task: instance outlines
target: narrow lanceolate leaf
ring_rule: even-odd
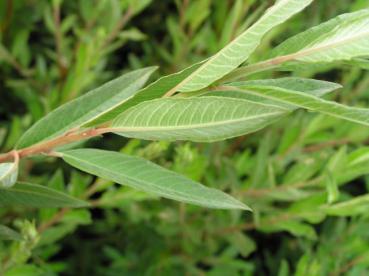
[[[286,61],[296,60],[311,63],[342,61],[345,60],[350,60],[356,57],[367,56],[369,51],[369,9],[341,15],[324,23],[299,34],[287,40],[276,48],[272,53],[272,57],[276,57],[285,56]]]
[[[272,87],[286,89],[296,91],[317,97],[321,97],[326,94],[342,87],[341,85],[334,83],[330,82],[311,79],[292,77],[286,77],[288,78],[270,79],[256,80],[236,83],[232,83],[233,86],[246,86],[250,85],[255,86],[260,86],[274,88]],[[220,87],[216,90],[203,95],[210,96],[217,96],[237,98],[245,99],[256,102],[273,105],[280,106],[287,109],[291,111],[296,109],[298,106],[274,100],[270,98],[252,93],[245,93],[244,91],[232,90],[227,89],[223,89]]]
[[[7,188],[11,187],[16,183],[18,176],[18,162],[14,162],[10,163],[1,163],[0,166],[0,187],[4,187]]]
[[[17,206],[36,207],[40,208],[59,207],[84,207],[88,206],[88,203],[78,199],[72,197],[66,194],[49,188],[44,186],[26,183],[18,183],[10,188],[0,188],[0,206]]]
[[[230,196],[218,190],[206,187],[190,179],[161,167],[147,160],[115,152],[92,149],[80,149],[62,152],[63,159],[71,165],[81,170],[108,180],[140,190],[171,199],[179,201],[211,208],[228,209],[243,209],[248,210],[249,208],[242,203]]]
[[[205,62],[194,72],[187,78],[178,85],[177,90],[183,92],[187,92],[199,90],[208,86],[217,80],[221,78],[236,68],[241,64],[247,60],[250,55],[256,49],[264,35],[274,27],[284,22],[292,16],[300,11],[310,4],[314,0],[279,0],[270,8],[266,12],[257,22],[224,48]]]
[[[312,95],[282,88],[272,87],[264,87],[260,85],[239,85],[233,89],[239,88],[239,91],[243,91],[246,93],[257,95],[285,104],[293,105],[299,107],[318,112],[328,115],[364,125],[369,126],[369,109],[351,107],[334,102],[325,100]]]
[[[0,225],[0,240],[13,240],[18,241],[22,240],[22,236],[17,232],[6,226],[2,225]]]
[[[156,67],[150,67],[131,72],[111,81],[96,89],[58,108],[39,121],[26,132],[21,138],[16,148],[24,148],[56,137],[66,132],[71,129],[81,127],[112,111],[134,95],[145,83]]]
[[[204,97],[197,98],[166,98],[149,101],[140,104],[127,110],[115,119],[112,124],[112,130],[116,133],[124,136],[152,140],[187,140],[199,142],[206,142],[217,141],[250,133],[260,129],[280,118],[280,115],[286,113],[285,109],[271,105],[262,104],[246,100],[220,97]]]

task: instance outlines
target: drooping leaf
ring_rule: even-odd
[[[358,57],[367,56],[369,51],[369,9],[341,15],[324,23],[312,28],[293,37],[287,40],[277,47],[272,52],[271,57],[287,56],[288,60],[302,61],[310,63],[329,62],[348,60]]]
[[[39,208],[48,207],[84,207],[88,206],[88,203],[78,199],[72,197],[66,194],[49,188],[44,186],[27,183],[21,183],[19,182],[10,188],[0,188],[0,206],[18,206],[18,205],[30,207],[35,207]]]
[[[145,83],[156,67],[149,67],[142,69],[136,70],[111,81],[68,103],[56,109],[43,118],[34,125],[23,135],[18,143],[17,148],[24,148],[56,137],[66,132],[71,129],[81,127],[112,111],[133,96]]]
[[[0,166],[0,187],[9,188],[13,186],[16,182],[18,177],[18,164],[17,162],[14,162],[10,163],[1,163]]]
[[[184,202],[211,208],[228,209],[249,209],[247,206],[230,196],[218,190],[206,187],[190,179],[161,167],[147,160],[130,156],[120,153],[94,149],[79,149],[62,152],[63,159],[71,165],[83,171],[120,184],[129,186],[133,188],[164,197]]]
[[[272,87],[259,85],[245,84],[238,83],[234,88],[235,89],[239,88],[239,91],[243,91],[246,93],[260,96],[277,101],[283,104],[289,104],[313,111],[322,113],[328,115],[364,125],[369,126],[369,109],[352,107],[319,98],[315,96],[300,92],[276,87]]]
[[[19,233],[8,227],[3,225],[0,225],[0,240],[13,240],[18,241],[22,240],[22,236]]]
[[[274,27],[284,22],[310,4],[314,0],[279,0],[270,8],[266,12],[258,21],[215,55],[210,58],[205,62],[195,71],[191,75],[185,79],[176,87],[178,91],[187,92],[199,90],[208,86],[236,68],[241,64],[246,61],[252,52],[257,48],[265,34]]]
[[[195,98],[166,98],[149,101],[140,104],[124,112],[113,121],[112,126],[112,130],[116,133],[128,137],[152,140],[187,140],[199,142],[206,142],[217,141],[254,132],[279,119],[282,114],[286,113],[286,110],[272,105],[267,105],[240,99],[217,97],[204,97]]]

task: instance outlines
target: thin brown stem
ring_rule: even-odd
[[[56,224],[61,221],[62,218],[63,220],[64,215],[70,211],[70,209],[68,208],[63,208],[58,212],[49,220],[39,226],[38,229],[37,229],[40,234],[52,226]]]
[[[0,163],[8,161],[13,159],[15,151],[18,153],[19,158],[23,158],[39,154],[48,154],[52,152],[56,148],[64,145],[83,140],[99,136],[106,133],[113,131],[111,128],[92,128],[81,132],[80,131],[68,132],[65,134],[48,141],[41,143],[19,150],[14,150],[5,154],[0,155]]]
[[[132,17],[133,16],[133,12],[131,8],[129,8],[121,18],[116,25],[112,31],[109,35],[105,40],[102,45],[104,47],[105,47],[116,38],[121,30],[125,27],[128,22]]]
[[[313,179],[306,181],[294,183],[295,184],[283,185],[283,184],[275,186],[276,187],[257,189],[249,189],[243,192],[242,194],[253,198],[258,197],[262,197],[268,194],[278,191],[285,191],[291,189],[298,189],[318,186],[320,184],[324,177],[320,176]]]
[[[66,75],[66,68],[63,60],[62,49],[62,35],[61,31],[60,12],[60,5],[58,4],[54,6],[53,13],[55,28],[54,36],[56,48],[57,59],[57,63],[59,71],[60,79],[61,82],[65,79]]]

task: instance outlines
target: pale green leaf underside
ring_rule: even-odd
[[[14,163],[1,163],[0,166],[0,187],[3,187],[8,188],[12,186],[16,183],[18,176],[18,164]]]
[[[356,57],[367,56],[369,51],[369,9],[352,13],[344,14],[290,38],[273,50],[271,56],[274,57],[291,55],[290,60],[302,61],[312,63],[341,61],[344,60],[349,60]]]
[[[369,109],[351,107],[334,102],[325,100],[312,95],[295,91],[280,88],[276,88],[266,87],[254,85],[240,85],[234,88],[236,89],[238,88],[246,93],[258,95],[273,100],[286,104],[289,104],[313,111],[318,112],[335,117],[347,120],[353,122],[369,126]]]
[[[278,0],[276,4],[266,11],[266,12],[257,22],[220,51],[209,59],[179,85],[177,90],[183,92],[187,92],[199,90],[208,86],[232,71],[248,59],[250,55],[259,45],[264,35],[274,27],[284,22],[310,4],[314,0]]]
[[[71,129],[81,127],[112,111],[134,95],[145,83],[156,67],[149,67],[143,69],[135,70],[109,82],[98,88],[93,90],[86,94],[58,108],[50,113],[35,124],[22,136],[16,148],[24,148],[56,137],[66,132]]]
[[[286,112],[286,110],[275,106],[262,104],[244,100],[220,97],[201,97],[199,98],[165,98],[145,102],[130,109],[120,115],[113,121],[112,126],[114,132],[123,136],[151,140],[187,140],[199,142],[206,142],[217,141],[250,133],[258,130],[273,122]]]
[[[14,240],[18,241],[22,240],[22,236],[17,232],[6,226],[2,225],[0,225],[0,240]]]
[[[233,83],[230,85],[237,86],[260,86],[265,87],[286,89],[303,93],[317,97],[321,97],[329,93],[342,87],[340,84],[330,82],[311,79],[302,78],[294,77],[285,77],[287,78],[271,79],[257,80]],[[257,102],[279,106],[292,111],[299,107],[290,103],[278,101],[277,100],[253,93],[246,93],[243,91],[232,90],[234,91],[227,90],[223,91],[219,88],[221,90],[212,92],[204,95],[217,95],[227,97],[239,98]]]
[[[20,205],[22,206],[42,208],[61,207],[84,207],[88,206],[88,203],[78,199],[72,197],[66,194],[49,188],[44,186],[26,183],[19,183],[19,182],[10,188],[0,188],[0,206],[16,206]]]
[[[164,197],[175,200],[211,208],[228,209],[243,209],[248,210],[249,208],[242,203],[230,196],[218,190],[206,187],[199,183],[157,165],[147,160],[136,157],[129,156],[121,153],[92,149],[79,149],[62,152],[63,158],[69,164],[83,171],[120,184],[129,186],[136,189]]]

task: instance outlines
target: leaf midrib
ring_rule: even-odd
[[[352,37],[338,41],[334,43],[329,44],[329,43],[321,45],[318,43],[316,47],[312,46],[314,47],[309,48],[307,47],[293,54],[288,55],[285,57],[290,56],[292,60],[293,59],[297,59],[301,57],[303,57],[312,53],[314,54],[316,52],[340,46],[343,44],[364,38],[365,36],[369,36],[369,29],[368,31]]]
[[[126,127],[120,128],[122,127],[114,128],[113,126],[112,131],[115,132],[121,132],[126,131],[128,132],[133,131],[131,132],[149,131],[172,130],[179,130],[188,129],[190,128],[188,127],[201,129],[202,128],[206,128],[227,124],[233,124],[244,121],[244,122],[255,119],[273,116],[276,115],[280,115],[289,111],[281,109],[281,111],[273,112],[265,114],[252,116],[245,118],[241,118],[233,120],[228,120],[213,122],[205,124],[199,124],[201,123],[176,126],[165,126],[143,127]]]
[[[309,108],[304,106],[304,105],[293,103],[290,102],[280,98],[267,95],[263,93],[255,92],[248,89],[260,89],[260,87],[244,87],[247,89],[245,90],[238,88],[234,88],[238,91],[240,91],[245,93],[249,93],[254,95],[258,95],[266,98],[271,99],[285,103],[295,105],[309,110],[316,111],[314,108]],[[369,126],[369,122],[365,122],[360,120],[350,118],[346,116],[342,116],[341,114],[332,113],[328,111],[322,110],[317,110],[320,112],[325,114],[353,122],[363,125],[365,125]],[[275,90],[278,90],[283,91],[287,93],[291,93],[305,97],[312,98],[310,99],[315,100],[326,103],[326,101],[320,98],[315,97],[310,95],[304,94],[303,95],[299,92],[285,89],[279,89],[281,88]],[[272,89],[269,87],[264,87],[261,89]],[[340,105],[338,103],[334,102],[332,103],[338,105]],[[342,105],[343,108],[347,108],[346,106]],[[363,109],[363,111],[367,111],[369,110]],[[353,107],[347,107],[352,109]],[[355,108],[358,112],[358,108]]]

